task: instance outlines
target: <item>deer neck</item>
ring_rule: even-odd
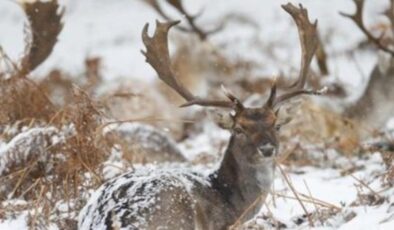
[[[243,138],[233,134],[231,138],[223,159],[219,168],[211,177],[213,186],[219,191],[222,196],[230,205],[233,209],[235,215],[240,215],[247,208],[257,200],[260,196],[265,195],[269,192],[273,178],[274,165],[273,161],[268,160],[263,164],[257,165],[253,165],[241,160],[236,160],[236,154],[249,154],[249,151],[254,151],[251,154],[257,151],[254,145]]]

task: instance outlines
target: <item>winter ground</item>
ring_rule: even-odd
[[[341,155],[334,149],[323,149],[318,146],[309,146],[301,153],[308,159],[313,159],[311,165],[305,166],[287,166],[281,165],[283,172],[279,169],[276,170],[276,177],[273,187],[273,192],[267,199],[266,203],[256,217],[248,223],[248,229],[259,229],[263,226],[267,229],[275,228],[282,229],[392,229],[394,225],[393,203],[394,195],[394,189],[383,181],[386,170],[380,152],[368,151],[356,157],[349,157]],[[203,146],[199,152],[214,152],[216,148],[206,149],[205,144],[218,145],[211,142],[213,136],[226,140],[228,135],[222,131],[212,132],[213,127],[209,126],[207,133],[189,141],[195,144],[189,147],[191,154],[195,156],[195,151]],[[392,129],[385,130],[389,135],[393,135]],[[182,149],[187,153],[187,149]],[[306,218],[310,215],[311,219]],[[298,200],[297,195],[301,201]]]
[[[385,176],[387,172],[380,152],[364,152],[352,157],[340,155],[335,149],[322,149],[317,146],[308,146],[303,154],[305,158],[313,160],[310,166],[297,166],[297,162],[291,166],[282,165],[276,171],[272,194],[268,197],[265,204],[258,215],[247,223],[245,229],[269,229],[273,228],[284,229],[392,229],[394,225],[394,189],[386,180]],[[225,143],[229,134],[208,122],[205,131],[179,144],[182,151],[192,162],[201,155],[211,154],[211,158],[218,158],[217,152],[221,143]],[[28,229],[27,220],[32,211],[26,210],[18,210],[18,205],[23,206],[29,203],[25,200],[16,198],[2,202],[3,207],[15,207],[13,216],[8,209],[3,214],[5,218],[0,222],[0,229]],[[104,178],[109,179],[123,172],[127,172],[131,167],[121,159],[119,153],[113,152],[108,160],[104,162],[102,172]],[[210,172],[217,167],[217,163],[210,163],[206,165],[195,164],[194,169],[206,174]],[[51,216],[62,211],[67,216],[67,204],[60,201],[52,210]],[[1,143],[0,154],[4,153],[11,148],[18,146],[18,139],[5,144]],[[56,224],[44,227],[51,229],[59,229]],[[87,197],[94,190],[89,190],[82,196]],[[18,138],[29,138],[29,135],[24,135]],[[78,213],[71,212],[70,216],[74,216]],[[41,211],[33,209],[40,215]],[[34,138],[31,134],[30,139]]]
[[[349,156],[345,156],[334,149],[327,148],[323,150],[321,146],[308,144],[304,149],[304,155],[314,159],[308,166],[298,164],[281,166],[289,178],[290,184],[278,168],[272,194],[267,200],[259,215],[248,223],[251,229],[258,229],[263,226],[267,228],[304,229],[394,229],[394,190],[385,180],[384,175],[386,171],[381,152],[366,151]],[[119,0],[115,1],[95,0],[65,0],[61,3],[66,6],[65,24],[57,45],[49,59],[33,73],[42,77],[55,68],[59,68],[73,76],[78,76],[83,70],[83,64],[86,57],[95,56],[101,57],[104,65],[103,74],[107,86],[126,79],[136,79],[149,82],[155,78],[155,73],[145,62],[139,51],[143,46],[139,35],[145,22],[153,23],[158,17],[154,11],[138,0]],[[224,30],[216,35],[210,40],[215,46],[222,47],[226,56],[263,63],[261,68],[255,69],[256,73],[267,74],[288,73],[299,65],[299,48],[296,30],[288,16],[280,9],[280,5],[288,1],[230,0],[210,1],[206,0],[194,1],[190,0],[185,3],[192,13],[205,9],[200,24],[214,27],[223,16],[234,13],[247,18],[249,22],[229,21]],[[356,43],[363,40],[363,36],[351,22],[338,14],[339,11],[352,12],[354,7],[351,1],[341,0],[326,1],[322,0],[290,1],[296,3],[301,2],[308,8],[310,16],[318,19],[321,35],[330,56],[329,65],[332,70],[328,81],[340,80],[346,84],[351,92],[350,100],[360,95],[367,76],[377,61],[376,52],[366,51],[355,52],[351,59],[344,51],[353,49]],[[0,44],[11,58],[18,58],[23,51],[23,13],[14,1],[4,0],[0,2],[0,31],[5,31],[0,37]],[[203,131],[177,144],[187,159],[192,161],[205,154],[211,155],[216,161],[222,145],[227,139],[229,134],[206,121]],[[5,211],[0,210],[0,229],[28,229],[29,210],[17,210],[13,216]],[[368,23],[375,23],[379,20],[385,20],[377,15],[389,2],[384,0],[374,1],[367,1],[366,12]],[[120,167],[123,172],[128,168],[115,160],[111,158],[105,172],[109,173],[106,178],[116,175]],[[0,139],[0,155],[16,145],[17,141]],[[2,208],[8,203],[24,205],[27,201],[20,199],[14,199],[3,202]],[[393,128],[389,124],[382,131],[393,138]],[[272,47],[275,59],[261,51],[268,47]],[[211,162],[208,169],[201,166],[201,170],[210,170],[218,165]],[[56,225],[45,226],[50,229],[59,229]],[[256,41],[264,47],[256,49]],[[67,208],[59,205],[58,209]]]

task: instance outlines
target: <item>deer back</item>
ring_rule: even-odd
[[[212,189],[210,182],[206,177],[188,170],[183,170],[178,167],[174,170],[167,166],[162,168],[153,167],[136,168],[138,169],[111,180],[104,184],[92,197],[88,203],[81,212],[79,218],[79,229],[109,229],[119,227],[125,227],[128,229],[155,229],[160,226],[170,229],[219,229],[226,224],[228,207],[222,201],[222,197],[216,190]]]

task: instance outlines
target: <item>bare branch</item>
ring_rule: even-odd
[[[181,0],[166,0],[166,2],[176,9],[181,15],[185,17],[186,20],[190,27],[191,28],[189,28],[179,25],[176,26],[179,30],[184,32],[195,33],[199,38],[199,39],[203,41],[207,39],[210,35],[218,32],[224,28],[224,24],[220,24],[218,27],[213,29],[209,31],[204,30],[196,24],[196,21],[198,17],[202,14],[202,11],[195,15],[190,15],[185,9],[183,5]],[[171,17],[166,14],[160,6],[158,1],[156,0],[145,0],[145,2],[151,6],[158,14],[168,21],[174,21]]]
[[[166,14],[161,8],[159,4],[156,0],[145,0],[145,4],[146,3],[152,7],[161,17],[167,21],[174,21],[174,19],[173,19]],[[179,28],[179,25],[176,26]]]
[[[350,19],[355,23],[360,30],[364,33],[368,40],[374,44],[381,50],[393,56],[394,54],[394,50],[391,49],[384,44],[382,40],[382,36],[378,36],[378,37],[374,36],[366,27],[363,18],[363,16],[364,0],[352,0],[355,4],[356,8],[356,12],[354,14],[340,13],[341,15]],[[392,9],[391,6],[390,9]]]
[[[275,103],[275,105],[280,105],[278,104],[282,103],[287,100],[300,95],[323,95],[327,92],[328,88],[326,87],[321,88],[323,89],[317,90],[310,90],[302,89],[290,92],[280,96],[280,102],[278,99]]]
[[[174,90],[180,95],[187,101],[182,107],[194,105],[207,106],[220,107],[224,107],[231,108],[238,107],[239,101],[236,97],[229,93],[226,95],[231,101],[214,100],[210,100],[194,96],[191,92],[184,87],[181,82],[178,81],[171,67],[171,64],[168,46],[168,33],[171,27],[177,25],[180,21],[175,21],[171,22],[163,23],[156,21],[156,29],[154,33],[153,37],[149,37],[148,32],[148,28],[149,24],[145,25],[142,32],[142,39],[144,44],[146,48],[146,51],[141,51],[146,58],[146,61],[154,68],[158,75],[160,79]]]
[[[327,54],[322,40],[320,36],[318,36],[318,42],[319,44],[316,52],[316,56],[317,64],[319,68],[320,72],[323,76],[329,74],[329,71],[327,61]]]

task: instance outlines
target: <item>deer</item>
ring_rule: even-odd
[[[364,91],[362,95],[355,101],[349,105],[345,106],[343,113],[345,117],[350,118],[363,124],[367,125],[368,128],[381,129],[391,117],[394,112],[394,107],[392,102],[394,99],[394,94],[392,90],[394,83],[394,56],[393,39],[389,37],[387,38],[384,33],[378,37],[368,30],[364,20],[364,12],[365,0],[352,0],[357,9],[354,14],[341,13],[341,15],[351,20],[356,26],[365,36],[368,42],[374,45],[378,50],[378,61],[371,72]],[[390,1],[389,7],[384,14],[389,20],[392,35],[394,32],[394,2]]]
[[[260,107],[245,107],[237,97],[223,87],[226,100],[204,98],[194,95],[177,80],[176,73],[172,70],[168,44],[168,34],[171,27],[177,25],[180,21],[163,22],[156,21],[156,28],[153,37],[148,36],[148,22],[142,30],[142,39],[147,51],[142,51],[147,61],[157,73],[159,78],[187,101],[181,107],[188,107],[194,105],[217,108],[230,111],[221,113],[219,121],[221,127],[227,129],[232,133],[223,157],[218,168],[208,175],[204,175],[189,168],[181,168],[158,166],[145,166],[141,168],[136,168],[103,184],[91,197],[79,215],[79,229],[223,229],[227,229],[237,221],[252,217],[257,213],[270,191],[274,176],[276,157],[278,153],[279,143],[278,134],[281,124],[277,122],[280,105],[299,95],[321,95],[323,90],[309,90],[304,88],[311,62],[318,46],[317,33],[317,22],[310,22],[307,10],[301,5],[297,7],[289,3],[281,6],[293,19],[297,25],[301,47],[301,66],[298,79],[279,95],[274,80],[265,104]]]

